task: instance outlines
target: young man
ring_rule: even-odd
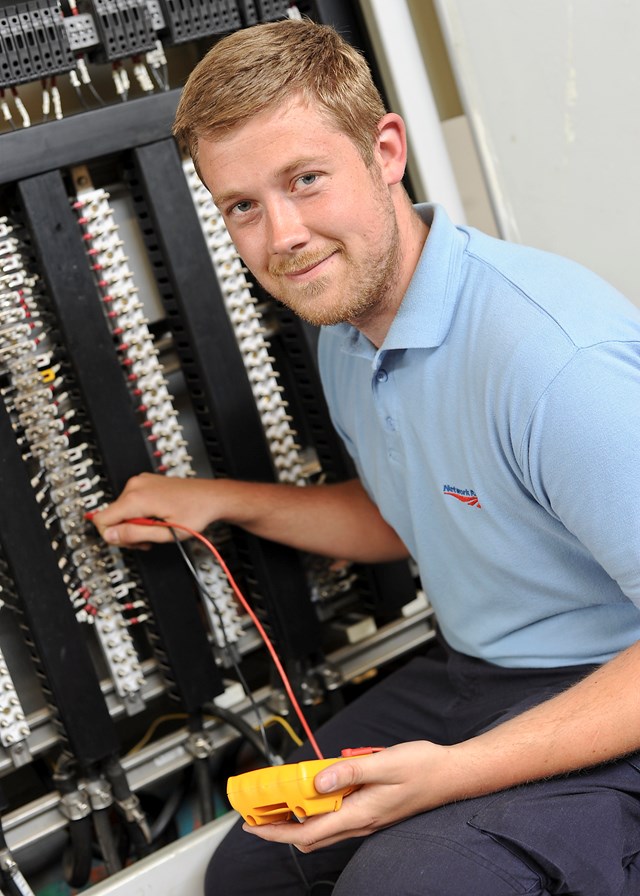
[[[330,29],[307,22],[287,22],[248,29],[221,40],[195,69],[185,89],[176,118],[176,135],[185,141],[248,268],[270,293],[322,329],[319,362],[333,420],[358,468],[359,480],[312,489],[225,481],[198,483],[145,475],[132,480],[118,500],[94,518],[106,541],[130,547],[168,536],[124,522],[140,514],[177,519],[199,529],[218,518],[304,550],[366,562],[414,556],[443,634],[437,646],[386,679],[329,722],[317,735],[325,756],[366,743],[389,746],[385,751],[340,763],[315,779],[318,790],[357,784],[338,812],[296,823],[234,831],[214,856],[207,881],[208,894],[331,892],[345,896],[554,894],[619,895],[640,892],[640,646],[640,489],[635,446],[640,426],[640,314],[623,297],[585,269],[555,256],[491,239],[470,228],[455,228],[441,208],[412,206],[401,184],[406,156],[404,122],[383,108],[363,60]]]

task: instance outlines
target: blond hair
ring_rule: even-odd
[[[247,122],[257,114],[277,108],[292,98],[300,96],[326,116],[328,122],[351,139],[368,166],[373,162],[373,147],[385,109],[364,57],[343,39],[333,28],[306,20],[284,20],[238,31],[220,40],[198,64],[189,77],[179,103],[173,129],[175,137],[185,144],[198,171],[198,140],[220,137]]]

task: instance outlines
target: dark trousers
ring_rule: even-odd
[[[205,881],[206,896],[304,896],[419,896],[505,896],[510,893],[543,896],[639,896],[640,887],[640,756],[634,756],[593,769],[430,810],[363,839],[355,839],[306,855],[279,844],[265,843],[235,826],[212,857]],[[374,687],[335,716],[316,733],[324,756],[339,756],[343,746],[385,746],[404,741],[424,739],[443,744],[458,743],[566,688],[592,670],[585,666],[560,669],[504,669],[459,654],[440,642]],[[307,746],[291,755],[290,762],[313,757]]]

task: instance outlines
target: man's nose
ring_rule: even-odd
[[[269,233],[270,251],[275,254],[289,254],[299,250],[305,246],[309,239],[309,231],[302,218],[300,211],[295,202],[287,198],[272,202],[268,210]]]

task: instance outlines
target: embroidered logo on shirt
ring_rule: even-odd
[[[465,504],[482,509],[480,502],[475,492],[469,489],[462,489],[446,484],[443,487],[443,493],[460,501]]]

